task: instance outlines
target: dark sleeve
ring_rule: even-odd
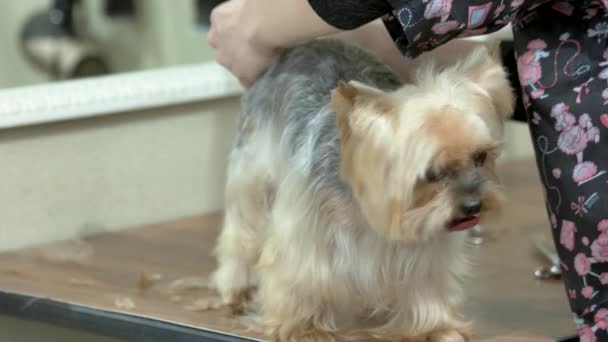
[[[488,34],[496,31],[507,25],[513,18],[520,7],[532,3],[534,0],[487,0],[482,3],[478,1],[458,0],[385,0],[390,4],[392,12],[382,17],[385,25],[398,48],[407,59],[414,59],[424,52],[432,50],[456,38]]]
[[[315,12],[325,21],[330,25],[343,30],[351,30],[364,25],[392,11],[392,8],[386,0],[309,0],[309,3]]]
[[[500,41],[500,47],[501,55],[503,64],[507,72],[512,89],[513,88],[516,99],[514,113],[511,119],[520,122],[527,122],[528,118],[522,98],[522,91],[518,76],[517,63],[515,55],[514,45],[512,41]]]

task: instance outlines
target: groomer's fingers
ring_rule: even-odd
[[[260,66],[254,66],[252,69],[250,64],[238,64],[231,70],[240,82],[242,86],[248,88],[253,85],[253,84],[259,75],[258,71]],[[259,65],[259,61],[255,62],[253,61],[254,65]]]
[[[239,64],[238,65],[234,65],[234,67],[229,69],[235,76],[239,81],[242,86],[246,88],[249,88],[253,83],[254,78],[251,77],[250,73],[251,71],[246,68],[242,67],[244,66]]]
[[[211,18],[210,22],[209,30],[207,34],[207,40],[210,45],[214,48],[217,48],[217,36],[218,32],[217,27],[218,24],[212,19]],[[210,17],[213,18],[213,15]]]
[[[220,51],[216,52],[216,59],[217,63],[221,65],[228,70],[233,73],[235,73],[234,63],[228,58],[227,59],[226,54],[225,54]]]
[[[222,21],[222,17],[225,16],[224,12],[226,12],[225,8],[230,1],[227,1],[213,8],[211,12],[209,17],[210,23],[209,27],[210,27],[207,37],[208,42],[212,47],[217,48],[217,36],[222,34],[221,27],[220,26]]]
[[[207,40],[208,44],[214,48],[217,48],[216,41],[216,34],[214,29],[212,28],[211,28],[208,33],[207,36]]]
[[[243,87],[248,88],[252,85],[253,82],[248,78],[244,77],[240,77],[242,78],[239,78],[239,81]]]
[[[243,8],[244,0],[228,0],[217,6],[210,12],[210,27],[207,36],[208,44],[215,49],[216,61],[234,75],[244,87],[250,87],[261,73],[269,66],[278,53],[267,47],[258,45],[255,41],[250,41],[251,27],[242,25]]]

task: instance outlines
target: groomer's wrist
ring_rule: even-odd
[[[296,38],[294,33],[289,31],[292,29],[288,26],[279,29],[282,25],[275,23],[264,22],[264,18],[261,16],[255,16],[248,30],[248,35],[247,39],[249,44],[270,50],[286,48],[296,45],[299,43]]]
[[[283,48],[282,41],[286,39],[281,37],[288,28],[284,30],[277,30],[278,23],[275,21],[280,19],[275,18],[274,11],[277,11],[272,6],[276,6],[279,4],[270,4],[274,1],[264,0],[248,0],[243,10],[242,23],[246,30],[245,35],[246,43],[254,47],[259,47],[260,49],[271,50]]]
[[[269,0],[255,0],[255,7],[250,9],[256,12],[255,15],[249,15],[250,24],[250,40],[252,44],[257,44],[269,49],[279,49],[292,47],[329,34],[342,31],[328,24],[320,17],[317,14],[310,5],[307,0],[283,0],[279,1]]]

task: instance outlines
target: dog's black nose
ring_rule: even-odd
[[[461,208],[463,214],[467,216],[471,216],[479,213],[481,209],[481,203],[479,200],[475,199],[470,199],[465,201]]]

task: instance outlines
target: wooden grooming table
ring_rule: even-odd
[[[194,278],[189,285],[186,277],[206,277],[214,266],[214,260],[209,256],[221,224],[221,214],[211,214],[87,237],[80,241],[62,242],[0,254],[0,313],[20,318],[45,322],[133,341],[237,341],[260,340],[261,336],[251,333],[225,311],[197,311],[195,299],[207,295]],[[489,236],[481,246],[471,246],[476,260],[476,277],[466,285],[469,296],[466,306],[467,316],[475,321],[475,341],[550,341],[574,335],[575,329],[568,306],[564,288],[560,281],[538,281],[533,278],[534,269],[546,262],[535,255],[529,239],[531,234],[541,232],[548,237],[549,231],[540,185],[533,160],[503,164],[501,173],[509,198],[503,217],[492,226],[483,228]],[[171,283],[182,278],[181,287]]]

